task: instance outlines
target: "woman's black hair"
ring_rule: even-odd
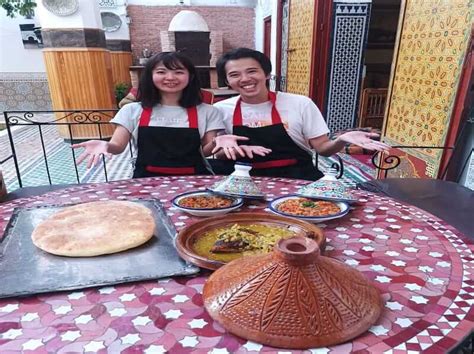
[[[270,59],[264,54],[258,51],[247,48],[238,48],[230,51],[222,55],[218,60],[216,64],[216,67],[219,79],[227,83],[227,77],[225,67],[228,61],[232,60],[236,60],[246,58],[251,58],[256,60],[260,65],[266,76],[270,74],[272,69],[272,65]]]
[[[162,64],[167,68],[171,70],[182,69],[186,69],[189,73],[189,82],[183,91],[178,104],[182,107],[187,108],[198,105],[202,103],[202,98],[200,88],[200,84],[197,76],[195,67],[192,63],[189,58],[178,52],[162,52],[155,55],[148,60],[141,75],[137,95],[137,101],[141,101],[142,107],[150,108],[161,102],[161,96],[160,92],[155,86],[153,82],[153,71],[158,64]]]

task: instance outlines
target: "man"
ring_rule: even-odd
[[[344,133],[334,140],[329,140],[328,136],[329,130],[319,109],[308,97],[283,92],[273,93],[268,90],[267,81],[271,72],[271,62],[263,53],[247,48],[237,48],[223,55],[217,62],[217,73],[234,90],[240,95],[214,104],[223,113],[226,133],[250,138],[244,144],[264,146],[272,151],[264,156],[256,156],[240,160],[253,164],[252,174],[259,176],[272,176],[316,180],[324,176],[312,163],[312,150],[323,156],[329,156],[339,151],[349,142],[370,150],[387,150],[389,145],[370,139],[379,136],[375,134],[355,131]],[[235,155],[234,151],[225,151],[226,155]]]

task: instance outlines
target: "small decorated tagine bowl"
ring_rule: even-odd
[[[172,201],[173,206],[182,211],[194,216],[205,217],[223,215],[241,207],[244,203],[242,198],[227,196],[222,196],[206,191],[196,191],[181,194],[175,197]]]
[[[224,178],[207,189],[221,195],[230,196],[253,199],[263,199],[265,196],[253,180],[249,173],[252,167],[248,164],[242,163],[235,163],[235,171],[230,175]]]
[[[272,200],[268,205],[271,212],[276,214],[314,223],[322,222],[343,217],[349,213],[350,209],[349,205],[344,202],[338,202],[334,201],[310,199],[297,196],[284,196]]]
[[[302,197],[334,201],[349,202],[349,203],[358,201],[357,199],[353,194],[350,188],[346,187],[343,183],[337,180],[326,180],[322,179],[311,183],[304,186],[299,189],[295,194]]]

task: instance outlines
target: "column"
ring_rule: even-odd
[[[110,51],[106,47],[106,41],[100,17],[99,7],[96,1],[82,0],[70,1],[79,5],[67,12],[62,9],[55,10],[44,6],[42,2],[38,2],[36,12],[42,27],[44,47],[43,53],[51,96],[53,110],[69,110],[113,109],[117,107],[115,102]],[[97,125],[82,124],[73,127],[73,139],[84,139],[95,138],[99,136],[99,130]],[[101,125],[100,136],[111,136],[114,127]],[[69,138],[69,132],[66,126],[62,126],[59,131],[64,138]],[[99,116],[101,121],[109,121],[112,114],[104,114]],[[58,118],[65,114],[58,114]]]
[[[122,4],[108,8],[106,7],[101,7],[102,22],[104,26],[106,41],[106,46],[110,51],[112,70],[112,80],[115,88],[118,84],[126,84],[131,87],[130,67],[132,64],[132,54],[129,27],[129,23],[130,19],[127,15],[126,10],[126,6],[121,2],[117,2]]]

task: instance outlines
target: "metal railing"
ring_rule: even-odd
[[[391,154],[387,155],[384,153],[377,152],[373,154],[371,161],[375,168],[380,171],[383,171],[384,178],[387,178],[388,172],[395,169],[400,165],[402,160],[400,156]],[[391,148],[402,149],[423,149],[446,150],[454,150],[455,147],[424,146],[411,146],[395,145]],[[444,179],[448,170],[450,164],[449,161],[447,165],[439,176]]]
[[[72,143],[91,139],[88,137],[83,139],[77,132],[78,127],[89,126],[93,136],[91,138],[101,140],[106,140],[111,137],[103,133],[105,125],[110,128],[109,121],[115,114],[119,110],[113,109],[98,109],[96,110],[72,110],[42,111],[5,111],[4,115],[7,132],[9,139],[11,151],[11,155],[2,161],[2,164],[11,159],[13,160],[19,187],[23,187],[22,175],[20,165],[14,131],[16,127],[22,127],[29,126],[37,132],[39,138],[40,144],[37,148],[29,146],[32,152],[41,151],[42,161],[45,167],[45,171],[49,185],[53,184],[48,154],[47,153],[47,143],[45,140],[45,131],[47,127],[54,126],[62,130],[62,137],[65,143]],[[77,183],[81,183],[75,150],[71,148],[71,155],[74,167],[74,172]],[[105,181],[108,181],[107,169],[104,156],[102,159],[102,164],[104,173]],[[130,156],[133,157],[132,145],[129,143]]]
[[[94,139],[107,140],[109,137],[103,135],[103,126],[110,126],[109,120],[113,117],[118,110],[114,109],[100,109],[96,110],[79,110],[45,111],[5,111],[4,115],[7,132],[10,141],[11,155],[3,159],[0,163],[1,165],[12,158],[14,165],[19,187],[23,187],[22,176],[15,139],[13,132],[15,127],[26,126],[30,126],[38,132],[40,144],[37,150],[41,151],[42,160],[44,164],[48,183],[53,184],[47,151],[43,132],[45,127],[52,126],[65,127],[66,137],[63,136],[64,141],[68,143],[86,140],[90,138],[80,138],[75,132],[75,128],[79,126],[94,126],[97,135]],[[379,153],[375,153],[372,157],[372,163],[377,170],[383,171],[384,177],[387,177],[389,171],[396,169],[402,161],[402,157],[392,154],[379,156]],[[430,149],[453,150],[455,147],[421,146],[401,146],[391,146],[398,149]],[[331,168],[337,172],[337,178],[342,178],[344,171],[344,163],[340,156],[336,155],[338,162],[331,165]],[[81,183],[77,162],[76,153],[74,149],[70,149],[74,167],[75,180],[79,183]],[[104,156],[102,162],[104,176],[106,182],[109,180]],[[444,178],[450,165],[451,159],[439,176]],[[133,151],[131,141],[129,147],[130,157],[133,157]],[[315,161],[317,167],[317,157]]]

